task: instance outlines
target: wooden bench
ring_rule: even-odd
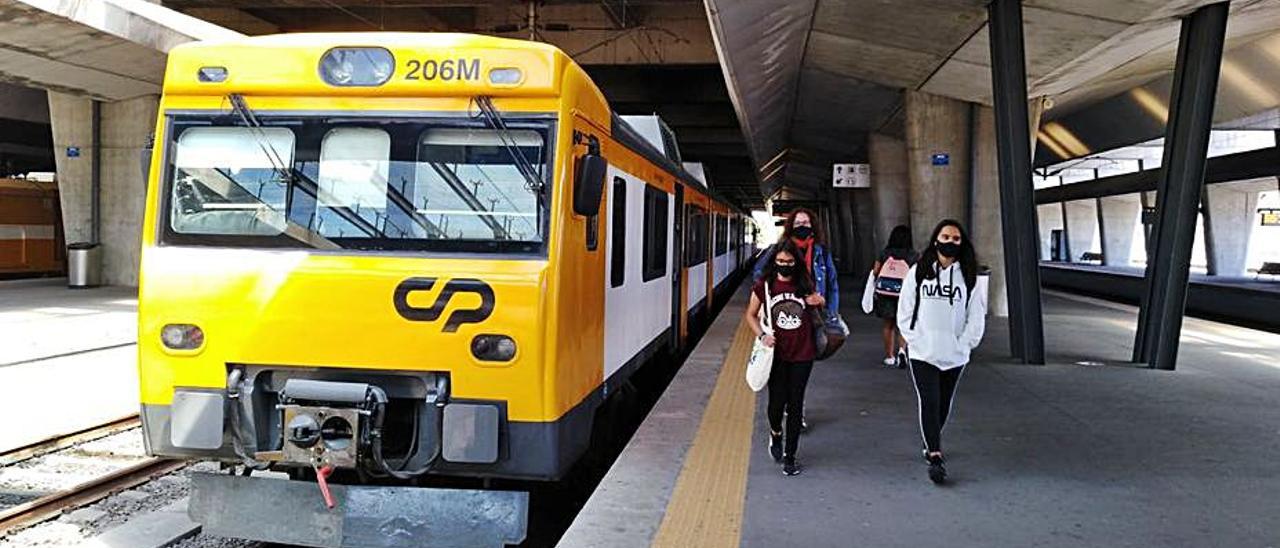
[[[1102,263],[1104,259],[1104,255],[1101,253],[1090,252],[1086,252],[1081,255],[1080,260],[1082,262],[1091,262],[1095,261],[1099,263]]]
[[[1272,262],[1264,262],[1261,267],[1256,270],[1254,279],[1256,280],[1259,275],[1275,276],[1280,275],[1280,263]]]

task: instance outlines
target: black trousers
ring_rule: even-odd
[[[813,365],[813,361],[799,362],[787,362],[775,359],[771,369],[768,385],[768,416],[770,428],[775,432],[785,431],[784,455],[793,457],[796,455],[803,413],[804,395]],[[783,424],[784,409],[786,414],[786,427],[784,431]]]
[[[911,375],[918,395],[920,428],[925,445],[930,452],[941,451],[940,436],[950,413],[956,389],[964,366],[946,370],[941,370],[929,363],[917,360],[911,360]]]

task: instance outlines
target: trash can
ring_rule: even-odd
[[[77,242],[69,244],[67,248],[68,276],[68,284],[70,288],[86,288],[99,286],[101,282],[101,245],[96,243]]]

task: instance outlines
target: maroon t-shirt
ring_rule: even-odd
[[[752,290],[762,304],[763,309],[767,304],[770,313],[769,324],[772,328],[775,339],[775,359],[790,362],[812,361],[816,356],[816,346],[811,315],[802,296],[796,294],[797,287],[793,282],[779,280],[775,278],[769,289],[771,302],[766,302],[766,298],[763,279],[757,282]]]

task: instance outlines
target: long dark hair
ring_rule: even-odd
[[[907,226],[900,224],[893,228],[887,242],[886,249],[902,249],[909,250],[913,249],[911,231]]]
[[[776,280],[777,270],[775,262],[778,254],[783,253],[789,254],[797,264],[796,272],[791,278],[792,283],[797,286],[797,294],[803,296],[813,293],[813,284],[809,277],[808,271],[803,264],[804,256],[794,242],[788,238],[779,243],[771,259],[765,262],[762,272],[762,278],[767,283],[771,284]]]
[[[928,245],[922,253],[916,268],[916,280],[919,285],[926,280],[935,278],[938,260],[937,239],[942,229],[948,226],[953,226],[961,233],[960,252],[956,260],[959,262],[964,280],[967,288],[974,288],[979,268],[975,248],[964,228],[959,222],[953,219],[944,219],[936,225],[930,236]]]
[[[798,215],[803,213],[807,215],[813,230],[813,242],[817,244],[823,244],[824,240],[822,231],[818,216],[812,210],[801,207],[797,207],[788,214],[785,221],[782,234],[780,239],[783,241],[790,241],[792,237],[792,232],[795,220]]]

